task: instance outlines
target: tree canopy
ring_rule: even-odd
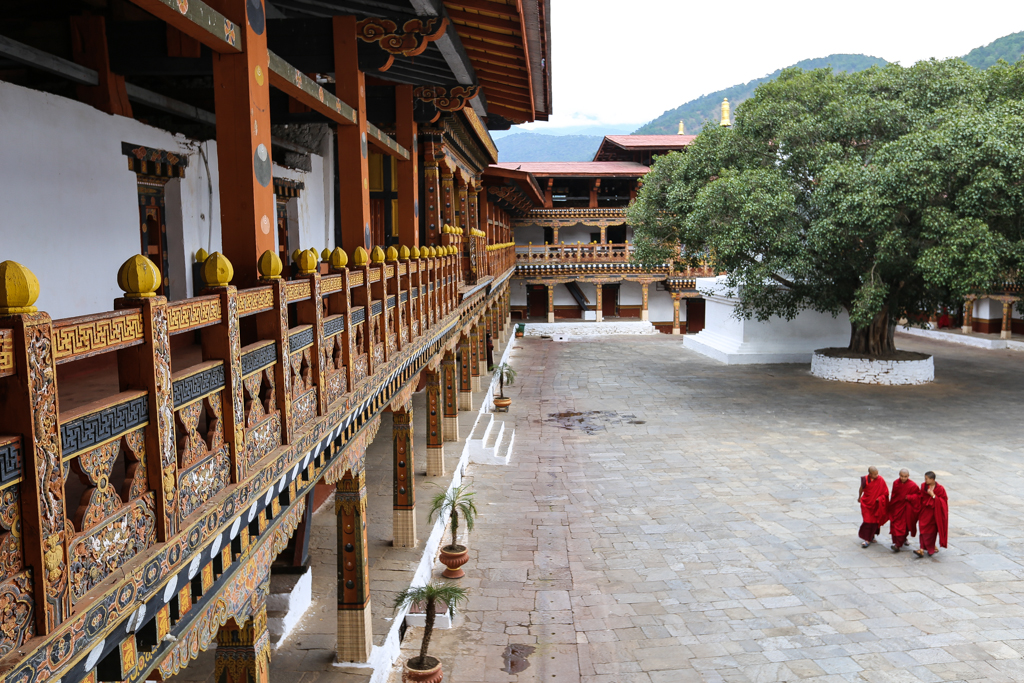
[[[682,245],[686,265],[705,263],[726,274],[726,284],[739,290],[738,316],[763,320],[777,314],[790,319],[804,308],[834,314],[847,310],[853,326],[850,349],[871,355],[892,352],[896,320],[930,313],[945,305],[959,308],[966,293],[985,289],[1021,266],[1024,207],[1024,60],[1013,65],[1002,62],[982,72],[956,60],[922,62],[907,68],[892,64],[851,74],[791,69],[762,87],[736,110],[733,127],[706,127],[686,151],[663,156],[655,162],[628,214],[636,233],[637,261],[663,263]]]

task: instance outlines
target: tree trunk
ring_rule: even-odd
[[[457,533],[459,522],[458,518],[458,514],[453,507],[453,511],[451,517],[451,522],[452,546],[453,551],[457,543]]]
[[[889,307],[885,306],[867,327],[852,327],[850,344],[848,348],[852,352],[871,357],[893,354],[896,350],[894,341],[895,321],[890,318]]]
[[[436,605],[434,600],[427,600],[426,604],[424,633],[421,645],[419,660],[419,667],[425,666],[428,649],[434,625],[436,612]]]

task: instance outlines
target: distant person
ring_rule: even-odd
[[[921,490],[921,500],[919,520],[919,531],[921,548],[913,552],[919,557],[924,557],[926,551],[929,557],[938,552],[936,545],[936,538],[942,548],[946,548],[948,539],[948,499],[946,491],[942,485],[937,483],[935,473],[930,471],[925,473],[925,480]]]
[[[937,326],[940,330],[952,327],[952,322],[950,317],[947,312],[943,312],[943,314],[939,317]]]
[[[912,536],[917,536],[917,518],[920,502],[920,488],[915,482],[911,480],[907,469],[901,469],[897,480],[893,482],[888,507],[890,530],[892,541],[891,549],[895,552],[899,552],[906,542],[908,534]]]
[[[885,481],[879,474],[877,468],[871,466],[868,471],[868,476],[862,477],[858,498],[861,508],[863,522],[859,531],[859,537],[863,540],[862,547],[866,548],[873,543],[882,526],[888,521],[888,512],[889,492]]]

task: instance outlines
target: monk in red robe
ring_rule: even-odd
[[[920,487],[911,480],[907,469],[902,469],[899,474],[899,479],[893,482],[888,508],[888,512],[892,542],[891,549],[898,553],[906,542],[908,534],[912,536],[917,536],[917,518],[920,501]]]
[[[930,471],[925,473],[925,481],[921,489],[921,498],[919,518],[919,532],[921,548],[913,552],[919,557],[924,557],[926,551],[929,557],[938,552],[936,545],[936,538],[942,548],[946,548],[948,539],[948,498],[945,488],[936,482],[936,476],[934,472]]]
[[[889,491],[885,481],[879,474],[877,468],[870,466],[867,477],[861,477],[861,485],[858,498],[861,507],[863,523],[860,528],[859,535],[863,541],[862,547],[866,548],[875,541],[875,536],[880,532],[880,527],[888,521],[888,513]]]

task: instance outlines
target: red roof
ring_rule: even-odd
[[[677,135],[607,135],[605,139],[621,147],[634,149],[639,148],[681,148],[690,144],[697,137],[693,135]]]
[[[642,176],[650,170],[647,166],[634,162],[613,161],[607,162],[509,162],[494,164],[496,167],[509,170],[518,170],[542,177],[553,176]],[[659,137],[672,137],[670,136],[655,136]]]

